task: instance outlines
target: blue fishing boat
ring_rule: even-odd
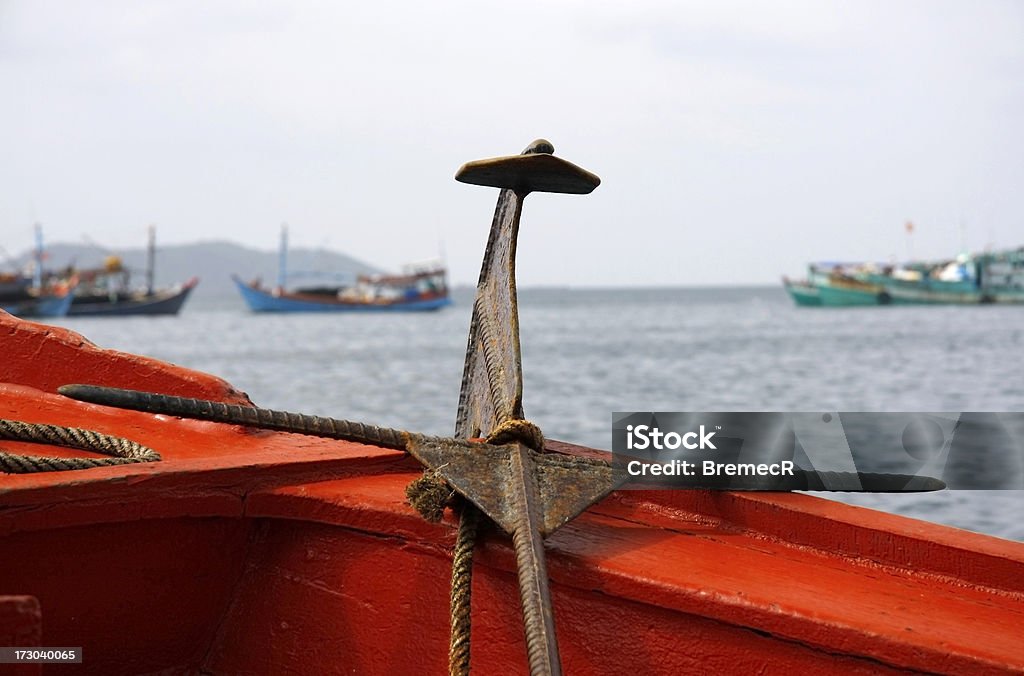
[[[390,312],[435,311],[451,304],[446,270],[442,265],[436,264],[410,267],[405,273],[398,275],[358,275],[351,283],[317,286],[287,290],[287,230],[282,228],[277,286],[265,287],[259,279],[247,283],[235,274],[231,276],[244,301],[253,312]]]
[[[1024,304],[1024,247],[1018,249],[969,255],[964,253],[954,259],[935,262],[914,262],[898,266],[872,263],[816,263],[809,266],[807,279],[800,281],[783,280],[784,286],[798,306],[854,306],[956,304],[966,305],[987,304]]]
[[[0,310],[19,317],[28,318],[53,318],[62,317],[67,314],[71,304],[73,296],[69,289],[61,292],[45,292],[34,294],[30,292],[20,297],[0,296]]]
[[[305,291],[290,292],[276,287],[272,289],[262,286],[258,282],[245,282],[235,274],[232,278],[248,307],[255,312],[369,312],[392,311],[427,311],[436,310],[452,304],[444,280],[446,271],[440,269],[404,276],[362,277],[356,285],[349,287],[340,287],[332,293],[330,289],[322,287]]]
[[[42,262],[45,256],[41,226],[37,224],[35,228],[35,238],[36,242],[31,272],[0,273],[0,309],[15,316],[27,318],[52,318],[65,316],[70,308],[78,278],[73,275],[58,279],[45,279],[42,272]]]

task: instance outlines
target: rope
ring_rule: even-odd
[[[450,676],[469,676],[470,667],[472,561],[481,514],[478,508],[467,502],[463,502],[453,558],[451,582],[449,672]],[[454,506],[457,493],[434,471],[426,470],[423,475],[407,486],[406,495],[410,503],[425,520],[435,523],[441,520],[445,508]],[[486,440],[490,444],[499,445],[514,442],[520,442],[534,449],[544,449],[544,438],[542,432],[534,423],[521,419],[508,419],[496,427]]]
[[[0,451],[0,471],[7,473],[29,473],[85,469],[95,467],[159,461],[161,456],[155,451],[136,442],[86,429],[20,421],[0,419],[0,439],[47,444],[100,453],[112,457],[102,458],[69,458],[21,455]]]
[[[470,667],[471,605],[472,563],[480,512],[473,504],[463,501],[457,537],[453,554],[450,597],[450,627],[449,676],[468,676]],[[423,475],[409,484],[406,489],[406,495],[410,503],[425,520],[435,523],[441,520],[445,508],[454,506],[457,493],[434,471],[425,470]]]
[[[468,504],[462,511],[453,558],[450,603],[450,623],[449,676],[465,676],[469,674],[470,666],[472,561],[481,512],[474,505]]]
[[[512,442],[520,442],[534,450],[542,450],[544,446],[544,437],[538,426],[528,420],[518,419],[509,419],[498,425],[487,438],[487,443],[497,445],[506,444]]]
[[[409,502],[426,521],[436,523],[442,519],[444,508],[452,506],[455,492],[435,471],[426,470],[422,476],[411,483],[407,486],[405,492]]]

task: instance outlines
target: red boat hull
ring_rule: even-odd
[[[0,637],[10,645],[83,646],[83,664],[48,667],[44,673],[169,674],[445,673],[447,669],[448,588],[455,523],[427,524],[405,503],[404,488],[420,471],[403,453],[359,444],[125,411],[71,401],[54,394],[61,383],[86,382],[243,403],[245,396],[218,379],[148,359],[95,348],[71,332],[0,317],[0,383],[0,418],[85,427],[143,442],[163,454],[163,462],[34,475],[0,475]],[[692,492],[616,492],[546,540],[558,635],[565,673],[855,673],[1001,673],[1024,670],[1024,545],[799,495]],[[508,537],[492,530],[483,535],[474,570],[472,661],[476,673],[526,673],[526,658],[513,556]],[[5,449],[16,453],[80,455],[74,451],[3,441]],[[593,453],[550,441],[549,451]]]

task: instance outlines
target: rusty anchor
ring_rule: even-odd
[[[620,481],[611,465],[595,461],[571,460],[543,453],[543,438],[539,430],[524,418],[522,403],[522,373],[515,271],[515,254],[523,202],[530,191],[589,194],[601,183],[597,176],[556,156],[551,142],[537,139],[519,155],[469,162],[456,173],[457,181],[500,188],[474,302],[456,424],[457,439],[484,437],[492,444],[482,448],[420,438],[411,441],[406,449],[513,537],[530,668],[532,674],[560,674],[561,670],[542,539],[612,490]],[[494,446],[507,439],[514,443]]]

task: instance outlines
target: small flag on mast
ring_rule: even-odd
[[[912,233],[914,229],[914,225],[911,221],[907,220],[905,224],[905,229],[908,234]]]

